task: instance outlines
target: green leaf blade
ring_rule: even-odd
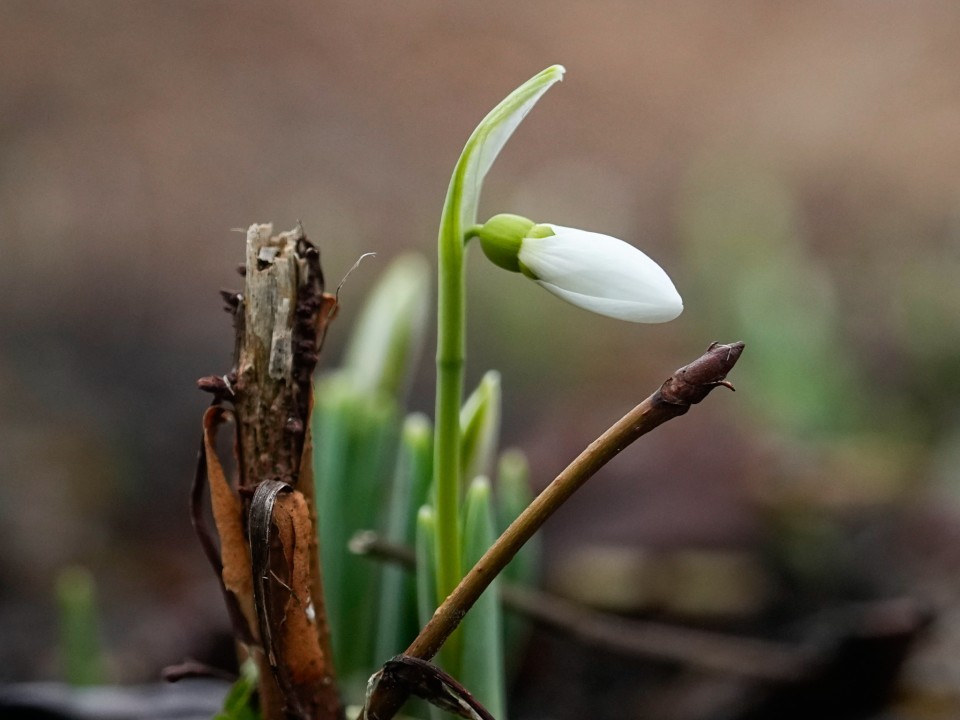
[[[427,503],[432,475],[432,427],[428,417],[415,412],[407,417],[402,431],[397,465],[384,534],[389,541],[405,547],[414,547],[416,542],[418,509]],[[382,662],[403,650],[415,636],[419,626],[416,605],[416,582],[402,567],[390,564],[383,567],[379,597],[378,628],[375,649],[375,662]]]
[[[499,720],[506,719],[503,632],[502,611],[499,596],[499,580],[495,579],[483,593],[462,621],[463,649],[460,678],[464,686]],[[481,558],[496,538],[496,531],[491,486],[488,479],[482,476],[475,479],[469,487],[464,508],[464,565],[470,568]]]
[[[500,376],[498,371],[488,371],[464,404],[460,414],[461,456],[462,477],[467,483],[480,475],[491,476],[493,462],[499,440],[502,398]]]
[[[422,354],[429,312],[430,284],[430,265],[423,256],[411,253],[397,257],[383,274],[369,295],[351,334],[345,353],[343,367],[351,376],[359,389],[374,393],[383,392],[400,402],[405,393],[413,370]]]

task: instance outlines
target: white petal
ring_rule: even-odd
[[[556,234],[545,238],[524,240],[519,255],[520,262],[546,290],[573,304],[596,313],[634,322],[656,323],[672,320],[683,311],[682,301],[671,280],[659,265],[635,247],[610,236],[550,224]]]

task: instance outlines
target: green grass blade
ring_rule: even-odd
[[[432,475],[432,426],[427,416],[417,413],[409,416],[404,422],[384,536],[391,542],[408,547],[416,545],[417,510],[427,503]],[[389,564],[382,568],[379,597],[378,630],[375,645],[376,662],[383,662],[401,651],[411,642],[419,627],[416,605],[416,582],[407,571],[397,565]]]
[[[499,720],[506,719],[502,612],[498,592],[499,580],[494,580],[467,614],[462,623],[463,649],[460,678],[465,687]],[[471,567],[479,560],[496,538],[496,531],[490,482],[482,476],[475,479],[468,489],[464,511],[464,567]]]
[[[434,508],[429,505],[424,505],[419,510],[417,515],[416,538],[415,544],[416,560],[417,609],[418,623],[422,626],[429,622],[436,608],[434,599],[436,595],[435,584],[435,561],[434,546],[436,538],[436,522]]]
[[[422,627],[431,619],[437,606],[435,600],[437,595],[436,584],[436,515],[432,505],[424,505],[419,510],[416,517],[416,538],[415,543],[416,565],[416,588],[417,624]],[[424,712],[423,703],[417,715],[426,715],[432,720],[445,720],[448,716],[433,705],[427,705]],[[446,647],[441,649],[439,656],[433,661],[445,667],[445,659],[449,652]]]
[[[529,476],[529,466],[525,455],[518,449],[508,449],[502,453],[499,460],[496,492],[498,529],[502,532],[514,521],[533,499]],[[535,534],[519,551],[505,569],[503,577],[513,582],[531,585],[537,583],[541,549],[540,536]]]
[[[464,404],[460,414],[461,450],[461,477],[466,484],[479,475],[490,476],[499,439],[501,410],[501,385],[499,371],[488,371]]]
[[[383,394],[358,393],[346,375],[337,372],[318,383],[314,408],[314,454],[318,524],[326,601],[336,666],[343,683],[345,693],[350,699],[362,692],[374,662],[373,644],[377,607],[377,567],[366,559],[350,555],[346,545],[358,530],[377,526],[395,459],[398,422],[395,402]]]
[[[529,468],[525,454],[516,449],[509,449],[503,452],[499,460],[496,492],[498,525],[501,532],[508,527],[533,499],[529,478]],[[533,586],[538,583],[542,551],[541,539],[539,533],[527,542],[504,569],[503,578],[517,584]],[[531,627],[529,621],[514,612],[506,611],[504,615],[504,641],[507,676],[512,677],[517,671],[523,648],[529,638]]]
[[[429,311],[430,285],[430,268],[426,258],[416,254],[405,254],[395,259],[384,273],[368,297],[352,332],[345,354],[343,367],[352,377],[358,390],[374,393],[383,392],[399,401],[405,395],[411,374],[422,353]]]

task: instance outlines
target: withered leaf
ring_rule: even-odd
[[[226,412],[221,406],[212,406],[203,415],[203,429],[207,475],[210,489],[212,510],[221,545],[222,577],[225,588],[234,595],[250,628],[257,628],[253,602],[253,589],[250,556],[243,526],[243,512],[242,503],[227,481],[216,451],[215,442],[217,430],[226,420]]]
[[[313,529],[306,501],[300,492],[295,491],[278,497],[274,510],[274,521],[277,526],[289,570],[289,596],[286,603],[283,641],[287,666],[292,682],[299,684],[320,680],[326,671],[326,662],[319,643],[316,625],[316,610],[311,590],[311,541]]]
[[[414,695],[447,712],[471,720],[494,720],[491,714],[471,694],[466,688],[450,675],[435,665],[423,659],[401,654],[386,662],[373,677],[368,688],[368,701],[381,686],[401,687],[410,694]]]

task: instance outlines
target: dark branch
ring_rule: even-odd
[[[701,357],[673,373],[658,390],[634,408],[587,447],[521,514],[505,531],[449,595],[404,654],[424,660],[431,660],[482,593],[522,547],[553,513],[578,489],[601,468],[635,440],[667,421],[687,412],[690,406],[700,402],[717,386],[730,387],[725,378],[739,358],[745,345],[741,342],[725,345],[713,343]],[[391,720],[410,694],[401,688],[392,688],[372,693],[361,716],[367,720]]]

